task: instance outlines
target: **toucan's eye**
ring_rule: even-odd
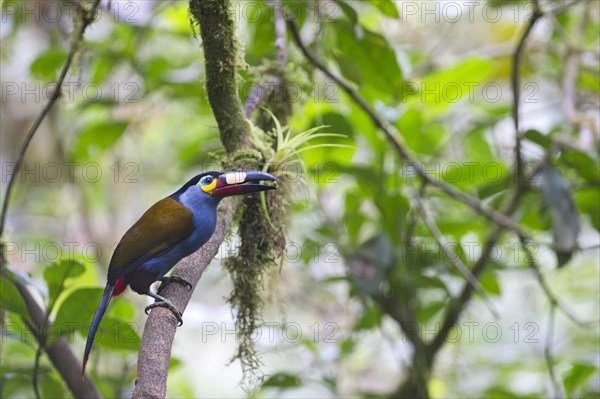
[[[204,176],[200,181],[201,185],[206,186],[208,186],[212,184],[214,180],[215,179],[211,176]]]

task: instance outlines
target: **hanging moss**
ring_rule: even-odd
[[[239,341],[238,348],[232,360],[240,360],[244,377],[241,385],[246,389],[254,387],[263,379],[260,358],[255,349],[253,337],[262,324],[262,311],[264,304],[265,277],[277,267],[277,259],[281,256],[285,243],[283,232],[284,206],[286,195],[285,187],[280,184],[280,190],[266,192],[266,203],[269,216],[265,215],[265,210],[262,205],[260,193],[244,197],[240,206],[239,233],[241,242],[238,254],[225,260],[224,267],[231,277],[233,288],[228,299],[236,320],[236,330]],[[253,165],[252,169],[261,169],[266,159],[257,151],[238,151],[227,160],[241,169]],[[267,148],[264,144],[264,133],[258,128],[256,140],[261,140],[263,148]]]
[[[272,119],[258,116],[256,126],[252,126],[243,113],[236,86],[237,70],[244,65],[239,56],[238,46],[235,37],[235,27],[229,8],[231,2],[219,0],[190,0],[190,12],[193,28],[199,27],[206,61],[206,83],[209,101],[216,118],[225,152],[220,154],[220,160],[224,170],[251,169],[262,170],[275,151],[276,137],[271,133]],[[283,232],[283,216],[285,212],[285,191],[283,183],[280,190],[266,193],[266,210],[259,194],[244,197],[239,210],[239,231],[241,244],[238,255],[225,260],[224,267],[231,277],[233,289],[228,299],[235,316],[239,347],[232,360],[239,359],[243,370],[243,388],[254,388],[262,380],[261,363],[252,339],[257,329],[261,327],[265,277],[275,268],[277,257],[281,255],[285,244]],[[282,83],[273,89],[277,92],[265,98],[262,105],[269,108],[284,125],[292,111],[292,104],[287,100],[291,97],[282,92],[288,89],[287,78],[282,66],[272,64],[265,73],[272,74]],[[269,218],[265,213],[268,208]]]
[[[246,389],[252,388],[262,381],[261,362],[254,345],[253,336],[263,323],[261,315],[264,305],[266,278],[276,270],[285,246],[284,228],[287,211],[287,183],[280,179],[279,190],[264,192],[266,208],[264,207],[259,194],[244,197],[240,210],[239,231],[241,243],[237,256],[227,258],[223,265],[232,278],[233,289],[228,299],[236,319],[236,330],[239,341],[238,349],[232,360],[240,359],[244,377],[241,385]],[[252,130],[252,141],[255,151],[239,151],[228,158],[228,162],[242,168],[262,169],[266,161],[273,152],[274,141],[271,132],[267,133],[255,126]],[[269,169],[270,173],[277,175],[277,171]]]

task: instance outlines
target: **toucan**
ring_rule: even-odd
[[[145,212],[142,216],[124,235],[118,244],[110,261],[105,289],[94,316],[87,339],[83,360],[82,375],[85,375],[86,366],[98,326],[112,298],[120,294],[129,286],[135,292],[152,297],[156,301],[145,309],[147,315],[150,308],[165,307],[172,311],[179,324],[182,325],[182,314],[170,301],[160,295],[160,287],[156,293],[150,291],[150,287],[154,282],[161,281],[161,289],[166,283],[173,282],[179,283],[191,289],[191,283],[178,276],[164,277],[178,261],[198,250],[210,239],[216,228],[218,203],[225,197],[260,192],[277,188],[277,179],[269,173],[251,170],[241,170],[226,173],[213,171],[196,175],[173,194],[157,202]]]

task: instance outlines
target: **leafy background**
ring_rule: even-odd
[[[59,336],[63,333],[78,355],[84,350],[82,334],[96,307],[112,250],[122,235],[147,207],[196,173],[216,168],[212,153],[220,148],[217,128],[204,91],[203,53],[191,28],[186,1],[114,2],[88,30],[61,100],[35,136],[15,190],[5,238],[11,269],[45,306]],[[421,183],[357,105],[334,83],[315,70],[289,41],[289,69],[295,91],[290,129],[296,133],[321,125],[346,136],[334,142],[352,146],[319,148],[301,153],[309,175],[297,168],[286,255],[278,274],[266,281],[267,306],[258,346],[268,376],[256,394],[262,397],[392,396],[410,369],[412,346],[396,321],[372,298],[382,292],[395,292],[399,302],[411,303],[423,340],[432,338],[465,279],[443,255],[426,225],[419,219],[414,197]],[[521,125],[526,132],[522,151],[529,166],[551,159],[553,178],[529,175],[533,188],[524,197],[514,218],[544,244],[534,255],[550,288],[580,319],[593,321],[591,328],[582,328],[558,312],[551,343],[547,344],[549,303],[515,236],[506,234],[499,244],[500,257],[481,275],[481,284],[500,316],[495,318],[479,294],[466,306],[455,330],[438,355],[427,386],[432,397],[548,397],[552,392],[545,351],[549,346],[561,393],[568,397],[596,397],[600,391],[598,337],[600,186],[598,134],[600,3],[583,1],[558,14],[545,17],[531,33],[522,65]],[[347,2],[283,2],[285,11],[294,12],[303,37],[328,66],[351,84],[401,136],[430,172],[498,209],[514,185],[511,67],[515,44],[532,10],[530,2],[477,3],[470,21],[464,5],[459,19],[445,2],[427,3],[438,11],[426,15],[424,2],[351,1]],[[56,21],[41,2],[3,2],[2,31],[2,186],[23,135],[43,105],[44,95],[66,58],[73,19],[67,3],[58,3],[63,11]],[[218,264],[237,243],[233,235],[201,280],[176,337],[167,393],[169,397],[242,397],[239,364],[226,365],[236,349],[232,314],[224,300],[232,286]],[[112,303],[91,360],[90,374],[106,398],[127,395],[132,390],[146,299],[129,293]],[[0,385],[3,397],[32,397],[31,377],[38,345],[22,324],[28,319],[22,300],[8,279],[0,278],[3,319]],[[244,100],[267,62],[275,58],[272,2],[235,2],[234,12],[247,68],[240,75],[240,97]],[[456,200],[428,188],[425,202],[446,239],[457,245],[467,266],[475,262],[492,224]],[[44,355],[40,357],[39,383],[43,397],[63,397],[70,394]],[[577,59],[574,83],[579,121],[565,112],[566,62],[574,51]],[[571,259],[558,270],[555,250],[570,232],[578,240]],[[572,198],[574,207],[560,208],[555,198]],[[39,21],[25,11],[28,5],[44,17]],[[486,165],[492,165],[500,177],[491,179]],[[559,2],[541,2],[546,10]],[[412,245],[405,239],[413,228]]]

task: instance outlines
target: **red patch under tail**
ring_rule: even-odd
[[[128,284],[124,281],[124,278],[120,277],[122,278],[117,279],[116,281],[114,290],[112,294],[112,297],[115,297],[119,295],[126,289]]]

